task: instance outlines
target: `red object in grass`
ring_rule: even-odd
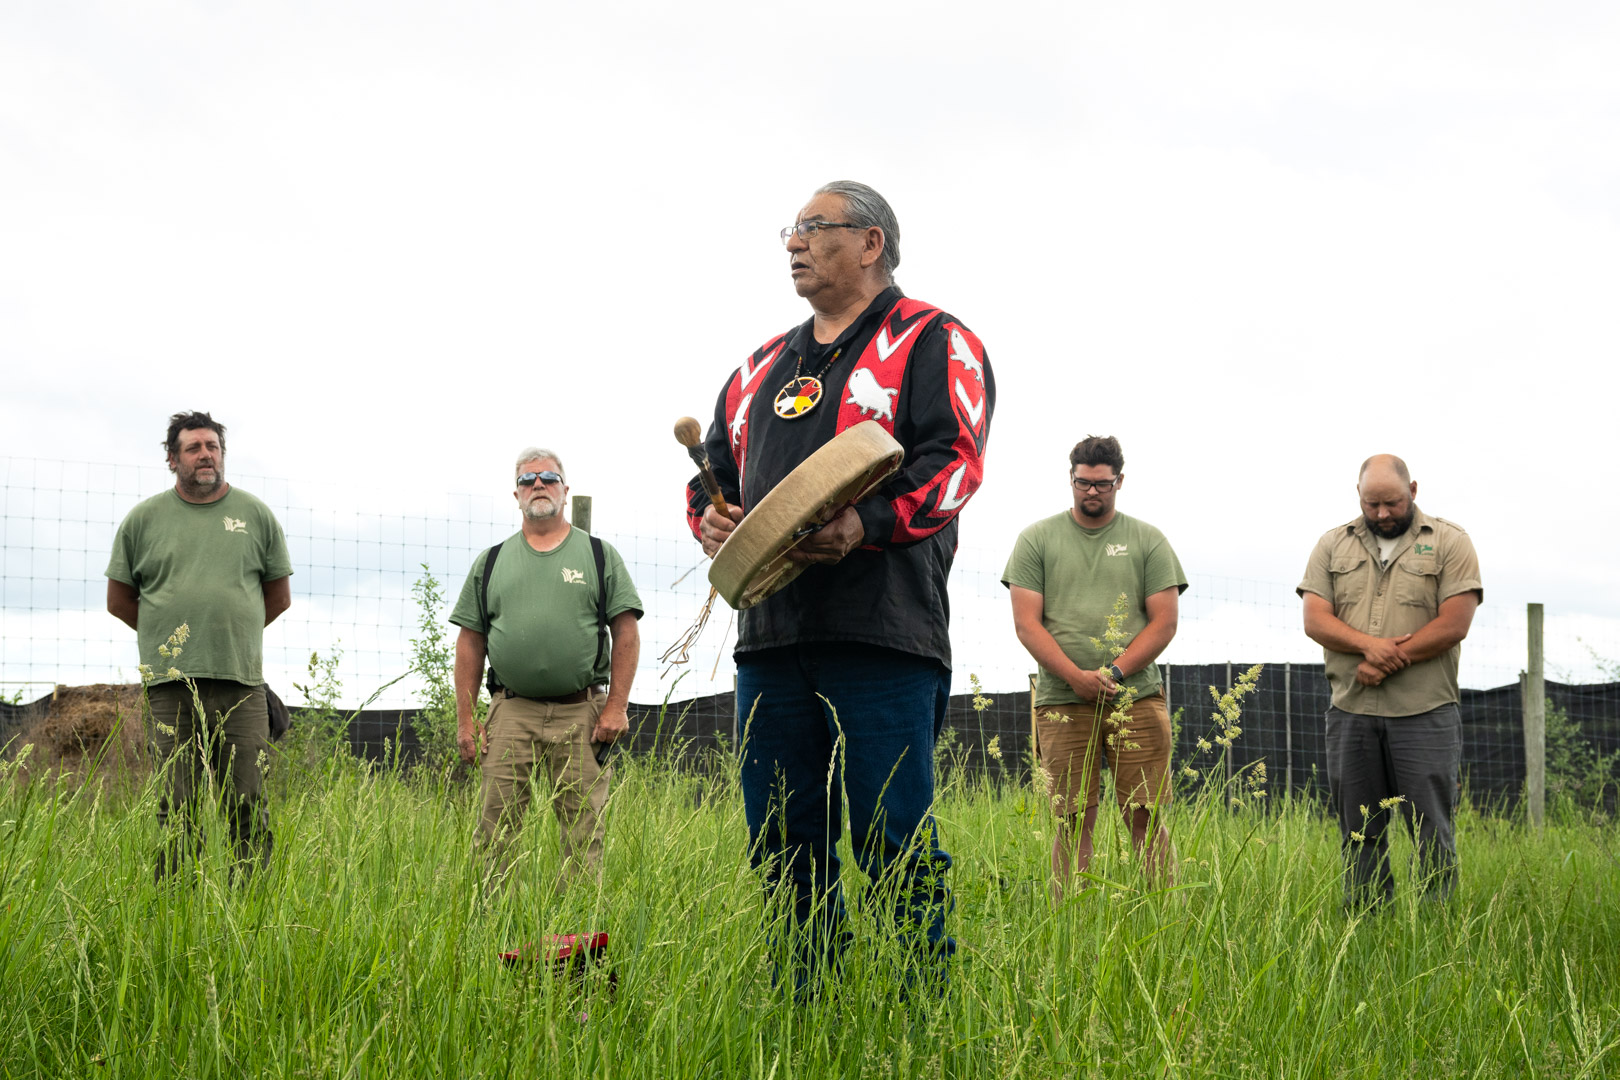
[[[509,965],[523,963],[530,964],[542,960],[551,962],[560,967],[566,966],[572,962],[598,962],[605,953],[608,945],[608,935],[605,931],[582,934],[548,935],[538,948],[532,943],[525,943],[520,949],[500,953],[501,960]]]

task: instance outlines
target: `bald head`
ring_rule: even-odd
[[[1415,498],[1417,485],[1411,481],[1407,465],[1398,457],[1388,454],[1371,456],[1362,464],[1357,487],[1364,518],[1369,528],[1377,535],[1388,538],[1398,537],[1407,531],[1415,517]]]
[[[1402,486],[1411,483],[1408,467],[1402,459],[1394,455],[1386,454],[1379,454],[1368,458],[1362,464],[1358,473],[1358,485],[1367,478],[1369,471],[1391,476]]]

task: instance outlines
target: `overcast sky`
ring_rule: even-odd
[[[1409,460],[1424,510],[1460,522],[1477,541],[1491,605],[1545,601],[1553,614],[1620,620],[1614,490],[1620,317],[1620,5],[1588,4],[1161,4],[541,5],[442,3],[93,4],[56,0],[0,6],[0,454],[104,462],[154,462],[167,413],[208,408],[230,426],[231,470],[339,490],[359,509],[435,515],[458,493],[505,495],[514,451],[535,442],[563,452],[575,492],[594,495],[598,531],[678,532],[687,459],[668,432],[680,414],[708,415],[723,378],[760,342],[806,317],[776,236],[818,184],[837,177],[869,181],[892,201],[903,227],[901,286],[963,319],[985,342],[1000,385],[983,489],[965,513],[963,545],[1003,553],[1021,526],[1066,506],[1065,452],[1087,432],[1119,434],[1128,460],[1119,507],[1162,527],[1190,572],[1294,584],[1316,536],[1356,514],[1355,468],[1370,452],[1393,451]]]

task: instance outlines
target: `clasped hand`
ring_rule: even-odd
[[[1358,664],[1356,675],[1359,684],[1371,687],[1380,685],[1384,679],[1410,665],[1412,661],[1402,646],[1414,635],[1407,634],[1392,638],[1375,638],[1363,652],[1364,660]]]
[[[1078,679],[1070,682],[1071,689],[1085,702],[1092,702],[1102,699],[1111,698],[1117,694],[1119,688],[1112,678],[1111,673],[1106,669],[1093,670],[1081,670]]]

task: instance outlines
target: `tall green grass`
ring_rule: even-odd
[[[1610,830],[1571,815],[1541,830],[1465,813],[1458,826],[1463,878],[1450,905],[1425,905],[1404,880],[1395,905],[1363,918],[1341,912],[1336,828],[1312,804],[1282,799],[1234,811],[1218,796],[1183,801],[1169,816],[1182,867],[1174,889],[1150,891],[1135,872],[1116,822],[1101,825],[1090,889],[1054,908],[1045,887],[1052,821],[1029,791],[956,777],[943,787],[937,817],[952,856],[959,962],[942,1000],[904,999],[895,977],[899,953],[857,888],[851,898],[857,940],[838,988],[804,1005],[771,987],[766,907],[746,866],[744,822],[733,770],[683,773],[661,760],[619,760],[602,888],[558,898],[555,823],[538,801],[515,886],[482,902],[472,855],[476,785],[404,779],[336,756],[281,773],[271,811],[277,846],[270,871],[232,888],[223,823],[212,822],[205,852],[186,877],[155,886],[151,784],[119,797],[85,787],[0,777],[0,1070],[7,1076],[653,1077],[1056,1076],[1620,1076],[1620,878]],[[598,971],[578,986],[541,968],[506,969],[496,954],[551,932],[607,929],[617,995]]]

